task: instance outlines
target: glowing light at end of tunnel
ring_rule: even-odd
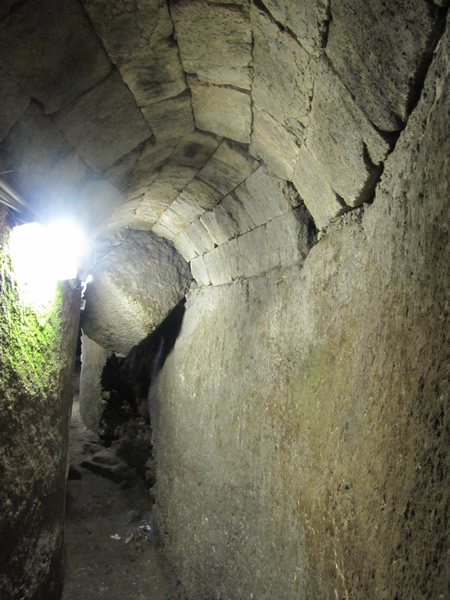
[[[75,279],[77,275],[78,261],[86,251],[86,242],[82,233],[71,223],[67,221],[58,221],[45,226],[38,223],[30,223],[16,227],[11,231],[10,248],[12,264],[23,300],[36,306],[48,303],[52,298],[57,280]]]

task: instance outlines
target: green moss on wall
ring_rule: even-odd
[[[51,298],[45,305],[33,306],[24,297],[21,286],[17,283],[8,249],[9,227],[5,224],[6,216],[0,205],[0,485],[0,565],[0,596],[13,600],[51,600],[59,598],[62,584],[62,543],[68,422],[71,393],[70,385],[78,322],[79,292],[62,283],[56,284]]]

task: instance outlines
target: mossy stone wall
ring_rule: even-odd
[[[4,600],[52,600],[60,597],[62,582],[62,555],[68,423],[71,399],[71,379],[79,315],[80,292],[62,283],[55,284],[54,298],[45,310],[38,313],[21,301],[19,288],[16,282],[8,250],[9,227],[7,211],[1,206],[0,211],[0,538],[0,597]]]

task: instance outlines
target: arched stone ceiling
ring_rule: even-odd
[[[298,240],[299,228],[306,237],[311,231],[304,204],[320,230],[338,215],[371,200],[385,161],[415,104],[432,54],[445,23],[446,0],[376,0],[369,2],[354,0],[65,0],[7,0],[0,9],[0,173],[40,214],[72,212],[98,233],[125,227],[150,230],[171,241],[191,266],[194,277],[202,284],[223,283],[244,275],[251,275],[302,257],[305,249]]]

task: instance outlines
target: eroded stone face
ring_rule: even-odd
[[[82,9],[76,0],[62,0],[58,2],[26,2],[17,10],[12,11],[0,24],[0,53],[3,59],[2,66],[11,76],[29,95],[43,104],[45,113],[53,113],[72,102],[83,92],[90,88],[107,75],[111,68],[111,64]]]
[[[125,229],[98,240],[95,263],[92,268],[93,282],[89,284],[86,293],[87,306],[82,318],[82,327],[86,334],[99,345],[108,350],[124,355],[135,345],[156,327],[185,294],[191,280],[189,268],[170,243],[150,232],[129,230]]]

